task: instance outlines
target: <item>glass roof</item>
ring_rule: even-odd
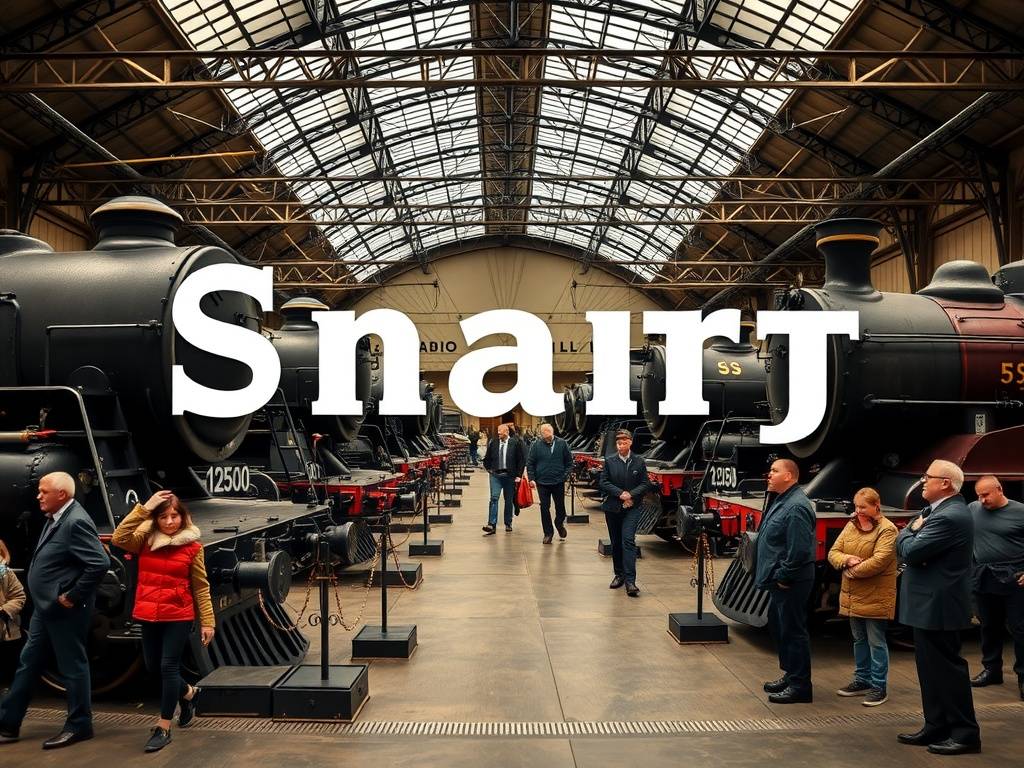
[[[729,174],[738,168],[788,96],[788,90],[682,91],[670,88],[606,87],[582,90],[543,87],[527,119],[534,121],[533,181],[525,232],[536,239],[566,244],[632,268],[642,280],[654,277],[654,269],[630,261],[670,259],[696,213],[690,208],[625,209],[622,204],[707,202],[718,194],[714,184],[653,180],[648,176]],[[456,205],[484,206],[480,88],[465,87],[440,90],[376,88],[366,91],[230,90],[226,93],[283,174],[291,176],[361,175],[368,179],[343,184],[324,181],[295,183],[294,192],[303,202],[393,204],[395,208],[351,211],[360,224],[323,224],[324,233],[343,259],[377,261],[354,270],[357,279],[368,280],[387,263],[412,258],[432,248],[484,236],[485,226],[451,226],[451,222],[486,219],[486,209],[456,209]],[[388,49],[475,47],[496,43],[473,35],[486,25],[484,3],[461,0],[378,1],[315,3],[298,0],[161,0],[192,45],[199,51],[269,47]],[[679,21],[695,17],[732,36],[737,45],[785,49],[826,47],[860,0],[649,0],[630,2],[553,0],[540,41],[553,48],[711,48]],[[594,74],[597,78],[654,79],[665,77],[662,59],[601,63]],[[418,66],[390,60],[360,61],[362,74],[379,78],[418,78]],[[570,78],[579,61],[547,58],[543,75],[548,78]],[[322,38],[306,10],[312,6],[327,14],[329,38]],[[474,62],[468,58],[452,63],[452,78],[474,78]],[[617,183],[546,178],[590,175],[618,176]],[[436,177],[433,181],[380,182],[375,175]],[[660,223],[628,226],[594,225],[612,218]],[[538,37],[520,34],[517,46],[538,45]],[[302,77],[297,65],[281,71],[278,78]],[[585,205],[590,207],[551,209],[551,204]],[[394,226],[396,220],[417,222],[420,226]],[[406,207],[423,204],[439,207],[429,210]]]

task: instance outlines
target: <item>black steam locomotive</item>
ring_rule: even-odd
[[[849,219],[824,222],[816,228],[818,247],[825,256],[826,276],[823,288],[793,290],[781,299],[781,308],[790,311],[854,310],[860,313],[860,340],[829,336],[827,364],[827,410],[819,427],[809,436],[784,447],[801,463],[804,488],[817,507],[818,577],[814,605],[828,607],[836,578],[824,559],[852,511],[852,495],[859,487],[872,486],[879,491],[886,514],[901,526],[923,506],[919,479],[932,459],[945,458],[959,464],[969,481],[989,473],[999,476],[1013,493],[1019,492],[1024,473],[1019,451],[1024,430],[1024,303],[1018,289],[1024,263],[1009,264],[990,279],[984,267],[971,261],[956,261],[939,266],[930,284],[915,294],[881,293],[870,284],[871,253],[878,245],[881,224],[871,220]],[[753,587],[749,558],[740,557],[731,564],[714,597],[716,607],[732,619],[763,626],[767,597]],[[788,337],[775,335],[767,339],[767,391],[772,422],[780,422],[788,412]],[[746,530],[754,530],[767,501],[763,493],[746,498],[719,492],[705,498],[709,511],[740,518]]]
[[[100,240],[90,252],[54,253],[46,244],[12,231],[0,234],[0,536],[9,544],[15,568],[27,565],[43,522],[34,498],[39,479],[50,471],[65,470],[77,479],[77,498],[92,516],[104,541],[137,501],[144,501],[157,489],[167,487],[186,499],[201,530],[219,631],[208,649],[194,641],[190,650],[198,674],[224,664],[291,664],[303,658],[308,644],[299,632],[279,630],[292,625],[281,606],[289,591],[292,575],[310,563],[308,537],[333,527],[335,549],[343,561],[354,556],[356,535],[343,507],[314,499],[297,503],[211,496],[203,479],[236,494],[258,496],[245,468],[226,464],[245,439],[253,417],[215,418],[191,414],[171,416],[170,375],[172,364],[182,364],[192,380],[221,391],[245,387],[251,376],[246,365],[201,351],[177,335],[169,316],[175,291],[190,274],[208,265],[238,262],[236,254],[212,246],[180,247],[173,242],[180,216],[154,199],[130,197],[111,200],[92,215]],[[130,619],[135,577],[126,559],[116,555],[101,587],[89,644],[96,688],[111,687],[132,674],[138,665],[138,628]],[[206,295],[200,307],[208,317],[259,331],[260,307],[248,296],[230,291]],[[354,423],[337,420],[336,427],[342,435]]]
[[[596,451],[574,451],[578,475],[594,486],[606,456],[614,454],[614,430],[625,427],[634,433],[634,450],[643,455],[657,491],[644,498],[638,534],[656,534],[668,540],[687,537],[683,519],[676,513],[682,506],[692,507],[703,490],[748,488],[762,482],[768,451],[757,441],[757,428],[768,418],[764,368],[751,341],[751,326],[743,323],[739,343],[725,338],[713,338],[703,353],[703,394],[710,407],[708,416],[660,414],[660,403],[665,399],[666,373],[666,350],[663,344],[652,342],[631,353],[631,397],[640,402],[642,418],[606,418],[595,431],[599,434]],[[577,432],[583,434],[585,425],[593,428],[598,420],[581,413],[588,385],[578,385],[566,393],[566,403],[576,409]],[[727,519],[715,527],[715,544],[719,550],[737,542],[740,531],[738,521]]]

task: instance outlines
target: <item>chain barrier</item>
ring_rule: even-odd
[[[710,546],[706,532],[702,530],[694,550],[694,555],[691,564],[691,587],[698,587],[698,582],[697,575],[699,558],[703,558],[705,562],[705,582],[703,586],[709,597],[713,597],[715,586],[715,581],[713,559]]]

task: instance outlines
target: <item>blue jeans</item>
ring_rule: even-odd
[[[639,506],[635,504],[621,512],[606,512],[606,519],[612,552],[613,566],[615,575],[623,578],[626,583],[631,584],[636,582],[636,531],[639,520]]]
[[[869,684],[874,688],[886,689],[889,661],[889,655],[886,638],[887,619],[870,619],[850,617],[850,624],[854,647],[855,671],[855,680]]]
[[[506,526],[511,526],[513,518],[515,490],[515,477],[509,474],[493,474],[489,474],[490,489],[490,497],[488,519],[488,524],[497,527],[499,495],[504,494],[504,521]]]
[[[472,442],[469,446],[469,459],[473,466],[477,466],[479,461],[478,456],[478,446]]]

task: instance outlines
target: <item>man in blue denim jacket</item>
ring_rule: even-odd
[[[770,593],[768,625],[778,649],[780,666],[784,673],[780,679],[763,684],[770,701],[777,704],[806,703],[812,702],[811,657],[808,627],[808,601],[813,584],[816,547],[815,536],[815,512],[809,500],[798,484],[799,469],[793,460],[779,459],[772,464],[768,474],[767,490],[777,494],[763,515],[757,532],[755,586]]]

